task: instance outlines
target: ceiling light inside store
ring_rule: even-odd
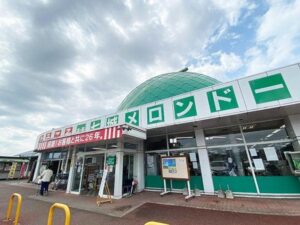
[[[195,137],[192,136],[188,136],[184,137],[177,137],[177,139],[191,139]]]
[[[275,130],[271,133],[275,134],[279,132],[281,130],[279,129]]]
[[[274,135],[273,134],[273,133],[270,134],[265,137],[268,138]]]
[[[91,149],[98,150],[107,150],[105,148],[95,147],[94,147]]]
[[[255,128],[256,124],[252,124],[250,125],[246,125],[242,127],[242,130],[253,129]]]

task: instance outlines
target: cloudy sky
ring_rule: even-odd
[[[28,1],[0,0],[0,21],[0,155],[12,155],[33,149],[36,136],[43,131],[114,112],[119,104],[129,91],[145,80],[162,73],[177,71],[188,66],[190,71],[198,72],[212,76],[223,81],[231,80],[278,67],[300,62],[300,1],[293,0],[283,1],[201,0],[166,1],[162,0],[122,1],[91,0],[87,1],[65,0],[32,0]]]

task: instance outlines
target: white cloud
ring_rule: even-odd
[[[233,53],[215,52],[211,57],[207,57],[203,59],[197,64],[191,67],[191,70],[197,72],[211,76],[221,81],[225,81],[230,79],[228,76],[228,74],[238,70],[239,69],[243,66],[243,62],[239,56]]]
[[[249,49],[246,53],[246,59],[248,66],[247,73],[248,75],[277,67],[288,65],[300,61],[300,54],[299,50],[300,46],[300,22],[300,1],[269,1],[269,9],[266,13],[260,20],[256,35],[256,46]]]
[[[0,82],[0,155],[29,150],[33,148],[37,134],[52,128],[88,119],[95,116],[104,115],[115,111],[122,100],[132,89],[145,80],[162,73],[177,71],[183,68],[189,59],[209,54],[205,49],[214,35],[216,41],[228,28],[237,24],[243,8],[248,7],[248,3],[244,1],[166,1],[129,1],[124,2],[106,1],[88,1],[84,3],[75,1],[37,1],[32,3],[8,1],[0,3],[1,12],[5,12],[0,19],[0,65],[1,71]],[[206,62],[202,60],[190,69],[220,77],[227,73],[239,69],[242,63],[240,57],[232,53],[219,52],[214,56],[218,62],[208,57]]]

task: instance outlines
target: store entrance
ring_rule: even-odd
[[[98,192],[101,179],[104,167],[104,161],[105,155],[103,154],[99,154],[95,155],[85,156],[84,161],[84,168],[81,186],[81,191],[80,193],[84,195],[89,195],[96,196]]]
[[[123,180],[122,187],[123,193],[121,194],[125,195],[129,194],[131,190],[131,187],[134,176],[133,177],[134,163],[134,154],[125,154],[123,160]]]

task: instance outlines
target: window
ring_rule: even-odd
[[[230,147],[216,148],[212,148],[208,149],[208,153],[210,161],[211,171],[213,176],[250,176],[251,174],[250,164],[249,163],[246,152],[245,147],[241,146],[237,146],[239,147]]]
[[[285,159],[284,152],[287,151],[294,151],[291,142],[286,131],[286,127],[283,120],[276,120],[278,121],[260,122],[249,124],[241,125],[241,129],[244,135],[246,144],[249,151],[249,160],[246,151],[246,147],[241,135],[239,126],[235,126],[224,128],[212,129],[205,131],[205,139],[208,150],[212,174],[215,176],[248,176],[252,174],[250,165],[252,165],[255,173],[258,176],[284,176],[292,174],[289,169],[287,160]],[[250,159],[251,164],[249,162]]]
[[[136,150],[138,147],[138,145],[134,143],[126,142],[124,142],[124,148],[127,149],[131,149]]]
[[[284,121],[280,120],[278,121],[273,121],[260,123],[256,123],[244,125],[242,125],[242,129],[245,137],[246,142],[262,142],[278,140],[285,140],[289,138],[287,133],[285,127]]]
[[[185,148],[196,147],[196,141],[194,132],[186,132],[188,133],[183,133],[170,135],[168,136],[169,138],[169,148],[172,149],[181,148]]]
[[[284,154],[285,151],[293,151],[292,143],[275,143],[273,144],[268,144],[248,145],[251,158],[252,158],[254,170],[257,176],[283,176],[292,175],[287,161]]]
[[[243,141],[239,126],[235,126],[231,127],[227,127],[223,128],[211,129],[205,131],[205,141],[207,146],[230,145],[228,144],[243,144]]]
[[[160,176],[161,174],[161,156],[166,156],[167,154],[168,153],[163,154],[165,153],[157,154],[159,153],[150,153],[146,154],[146,175],[149,176]]]
[[[198,154],[197,150],[191,150],[187,151],[170,151],[170,156],[187,156],[188,168],[190,172],[190,176],[201,176],[201,172],[199,160]]]
[[[151,137],[147,138],[146,143],[146,150],[158,150],[167,149],[167,144],[166,135],[162,135],[164,136],[159,136]]]

